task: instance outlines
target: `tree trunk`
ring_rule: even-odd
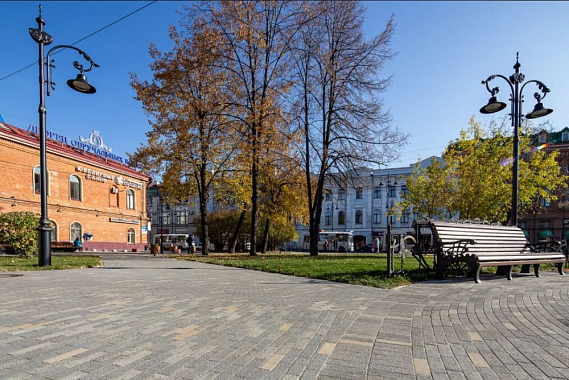
[[[202,231],[202,255],[208,255],[209,253],[209,239],[207,219],[207,211],[206,204],[200,200],[200,215]]]
[[[250,243],[250,256],[256,256],[256,245],[257,241],[256,236],[257,225],[258,203],[258,166],[257,151],[256,147],[253,147],[253,152],[252,177],[252,194],[251,201],[252,199],[251,218]]]
[[[265,226],[263,237],[262,246],[262,253],[266,253],[267,251],[268,240],[270,225],[270,219],[267,217],[266,221]]]
[[[246,213],[245,207],[242,211],[240,216],[234,233],[231,241],[229,249],[230,253],[235,253],[237,243],[240,230],[243,224]]]
[[[200,219],[202,230],[202,255],[209,255],[209,238],[207,220],[207,202],[208,198],[207,187],[205,186],[206,180],[206,166],[202,165],[200,169],[200,174],[201,190],[199,196]]]

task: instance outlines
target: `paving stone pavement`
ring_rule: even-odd
[[[540,278],[524,275],[514,276],[514,281],[487,276],[480,285],[466,280],[421,283],[392,290],[385,290],[141,255],[105,254],[103,268],[58,271],[20,272],[22,276],[10,278],[0,272],[0,379],[403,379],[569,379],[569,277],[547,272]]]

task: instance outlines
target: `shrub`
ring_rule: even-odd
[[[39,217],[35,214],[31,212],[9,212],[7,213],[0,213],[0,242],[12,246],[14,250],[22,256],[28,257],[32,256],[38,252],[38,233],[37,228],[39,221]]]

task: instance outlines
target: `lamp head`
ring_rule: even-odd
[[[528,119],[534,119],[542,117],[547,115],[553,112],[553,110],[548,108],[545,108],[541,102],[538,102],[535,106],[533,111],[525,116]]]
[[[67,81],[68,86],[73,89],[79,92],[88,94],[92,94],[96,92],[96,90],[94,86],[90,85],[87,81],[86,77],[82,71],[81,73],[77,75],[76,79],[71,79]]]
[[[496,96],[492,96],[489,100],[487,105],[483,106],[480,110],[481,113],[486,114],[491,114],[500,111],[506,107],[507,106],[505,103],[498,101],[497,97]]]

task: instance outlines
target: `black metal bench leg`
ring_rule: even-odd
[[[496,269],[496,276],[507,275],[507,273],[506,271],[507,267],[502,266],[498,266]]]
[[[564,263],[557,263],[558,269],[560,275],[565,275],[564,270],[563,272]]]
[[[536,277],[541,277],[540,272],[540,265],[542,264],[533,264],[534,268],[534,272]]]
[[[530,273],[530,264],[523,264],[521,268],[520,273]]]
[[[505,267],[506,276],[507,280],[512,280],[512,270],[513,266],[511,265]]]
[[[480,282],[481,284],[480,275],[481,267],[478,265],[476,265],[473,270],[473,277],[475,282],[479,284]]]

